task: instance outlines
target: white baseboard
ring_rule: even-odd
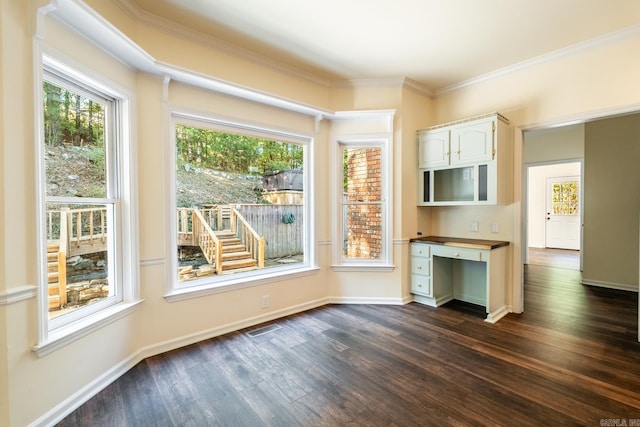
[[[328,297],[329,303],[336,304],[368,304],[391,305],[403,305],[407,303],[405,298],[383,298],[375,297],[371,298],[355,297]],[[407,302],[411,302],[410,298]]]
[[[509,313],[507,306],[504,306],[488,314],[485,320],[486,322],[494,324]]]
[[[638,285],[622,284],[620,283],[601,281],[585,279],[584,278],[581,280],[581,284],[590,286],[594,286],[626,291],[639,292]]]

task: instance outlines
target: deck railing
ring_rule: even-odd
[[[246,251],[250,253],[252,258],[257,262],[259,268],[264,268],[265,248],[265,238],[259,235],[250,225],[235,207],[231,211],[231,230],[240,238],[241,242],[245,247]]]
[[[194,240],[193,244],[200,247],[204,256],[210,264],[215,265],[216,273],[221,275],[222,271],[222,244],[209,225],[206,218],[201,211],[193,208],[191,217],[192,225],[192,235]]]
[[[70,209],[67,207],[63,207],[59,210],[47,211],[48,218],[47,237],[49,241],[59,241],[61,246],[65,245],[67,249],[67,255],[71,256],[97,252],[106,249],[107,239],[107,207],[101,207],[74,209]],[[58,219],[58,228],[54,227]]]

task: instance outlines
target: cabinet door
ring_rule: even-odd
[[[437,129],[435,130],[425,131],[418,133],[418,168],[425,168],[445,166],[449,165],[450,149],[450,131],[447,129]]]
[[[493,120],[472,123],[456,126],[451,132],[451,164],[465,164],[493,160],[494,156],[494,127],[495,120]]]

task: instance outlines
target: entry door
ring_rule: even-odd
[[[546,247],[553,248],[576,250],[580,250],[580,223],[579,200],[580,176],[570,177],[547,178],[547,188]]]

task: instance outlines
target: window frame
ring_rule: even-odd
[[[342,136],[335,139],[335,154],[334,158],[336,182],[334,188],[335,194],[334,227],[335,231],[334,240],[334,263],[331,268],[335,271],[390,271],[395,267],[392,263],[392,221],[391,202],[392,198],[391,189],[391,135],[379,135]],[[381,208],[382,219],[381,224],[381,254],[379,259],[349,258],[344,254],[343,245],[343,237],[347,231],[343,217],[344,207],[353,203],[343,201],[343,182],[344,178],[343,161],[343,148],[381,148],[381,200],[377,203]]]
[[[313,181],[314,183],[313,157],[315,140],[312,136],[260,124],[252,123],[246,120],[234,120],[210,114],[198,114],[176,109],[170,112],[169,139],[166,161],[170,181],[166,187],[170,192],[167,211],[169,234],[167,253],[171,255],[167,265],[169,269],[167,273],[169,278],[165,296],[166,301],[172,302],[259,285],[287,278],[299,277],[313,274],[318,270],[315,251],[315,236],[313,224],[314,200]],[[304,226],[303,233],[304,262],[295,264],[237,273],[221,276],[211,276],[182,282],[178,281],[177,232],[177,221],[175,213],[177,208],[176,195],[176,129],[177,125],[183,125],[220,132],[224,132],[281,141],[301,145],[303,149]]]
[[[129,313],[139,302],[139,276],[136,191],[135,143],[132,132],[133,96],[115,84],[67,58],[60,59],[58,55],[41,51],[35,66],[35,140],[36,146],[38,245],[39,294],[38,299],[39,329],[38,343],[33,349],[39,356],[43,356]],[[69,203],[88,206],[107,205],[109,265],[109,277],[114,279],[113,294],[94,304],[80,308],[54,319],[49,319],[46,247],[47,243],[47,207],[49,203]],[[44,127],[43,86],[46,81],[109,105],[109,112],[105,111],[105,167],[106,193],[104,197],[91,198],[46,196],[46,177]]]

